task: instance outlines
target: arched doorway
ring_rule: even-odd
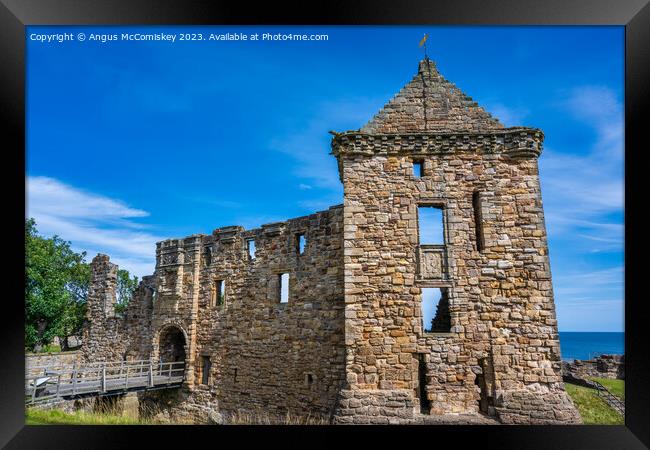
[[[159,339],[159,358],[161,362],[185,362],[186,355],[185,348],[185,336],[181,329],[175,326],[170,326],[161,331]]]

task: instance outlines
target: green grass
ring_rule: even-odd
[[[625,401],[625,384],[624,380],[603,378],[596,377],[592,377],[591,380],[595,381],[600,383],[614,395]]]
[[[29,425],[142,425],[155,424],[156,422],[132,418],[127,416],[122,416],[110,414],[88,413],[78,411],[71,413],[67,413],[63,411],[54,409],[50,410],[44,410],[33,408],[26,409],[26,424]]]
[[[38,352],[34,351],[31,351],[31,352],[27,349],[26,348],[26,353],[33,353],[37,354],[48,353],[57,353],[61,352],[61,348],[59,345],[49,344],[48,345],[44,345]]]
[[[603,399],[599,397],[596,390],[568,383],[563,384],[567,392],[570,396],[577,408],[583,420],[584,424],[613,425],[624,425],[624,419],[622,415],[608,405]]]

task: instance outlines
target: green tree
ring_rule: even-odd
[[[80,335],[84,324],[87,305],[87,297],[92,275],[90,265],[84,261],[86,252],[76,253],[70,247],[70,242],[64,241],[57,236],[47,238],[38,235],[34,219],[26,219],[25,226],[26,257],[25,286],[26,347],[30,350],[38,350],[52,341],[54,337],[58,337],[61,344],[61,350],[69,349],[68,337]],[[138,277],[132,276],[126,269],[118,270],[115,312],[124,312],[138,284]]]
[[[120,269],[117,274],[116,304],[115,308],[116,312],[123,313],[127,306],[128,306],[129,302],[138,286],[138,277],[133,275],[132,279],[128,270]]]
[[[62,321],[61,331],[58,335],[62,350],[66,350],[70,348],[68,340],[69,336],[80,336],[84,323],[86,311],[88,290],[91,279],[91,274],[90,265],[84,262],[80,262],[70,268],[69,276],[66,288],[70,295]]]
[[[25,225],[25,249],[26,253],[25,282],[25,291],[26,347],[31,350],[38,350],[42,346],[50,343],[55,336],[65,336],[67,331],[73,322],[71,309],[74,299],[68,287],[72,274],[84,260],[85,252],[80,254],[71,250],[69,242],[64,241],[57,236],[46,238],[38,235],[34,219],[27,219]]]

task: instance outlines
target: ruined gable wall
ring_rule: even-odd
[[[87,299],[86,322],[84,326],[81,352],[83,360],[87,362],[110,361],[120,361],[126,358],[130,360],[149,358],[150,347],[148,338],[150,329],[151,313],[151,298],[152,290],[148,288],[151,284],[151,277],[144,277],[123,314],[117,314],[115,310],[118,266],[110,262],[110,258],[106,255],[98,254],[91,262],[91,279]]]
[[[560,356],[536,158],[511,159],[499,152],[504,143],[475,137],[431,138],[417,136],[401,139],[362,137],[337,149],[345,193],[344,222],[347,369],[347,388],[343,393],[339,422],[409,422],[419,408],[417,353],[425,353],[427,392],[432,414],[478,412],[479,390],[475,383],[477,372],[490,377],[499,418],[505,423],[543,423],[580,421],[561,385]],[[454,284],[450,290],[451,334],[422,333],[421,292],[416,276],[417,202],[444,204],[449,269]],[[476,248],[472,195],[475,189],[483,193],[483,211],[486,249],[480,254]],[[418,179],[412,173],[412,154],[425,161],[425,175]],[[516,144],[511,156],[530,154],[526,150],[519,152]],[[371,392],[375,402],[362,401]]]
[[[108,361],[117,361],[122,360],[125,347],[124,338],[124,323],[122,317],[115,313],[117,277],[118,266],[110,262],[108,255],[99,254],[91,261],[91,281],[87,296],[86,322],[84,328],[82,342],[82,359],[87,362]]]

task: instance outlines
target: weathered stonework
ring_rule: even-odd
[[[562,361],[562,367],[563,375],[584,379],[591,377],[598,377],[614,379],[625,379],[625,366],[624,355],[601,355],[591,360],[575,360],[572,362]]]
[[[88,359],[154,358],[186,360],[186,383],[182,391],[141,394],[141,402],[165,417],[217,424],[238,411],[302,414],[330,418],[336,423],[437,423],[439,417],[455,423],[476,422],[492,417],[503,423],[579,423],[581,419],[562,386],[559,344],[537,162],[542,150],[543,132],[527,127],[506,128],[439,74],[432,60],[421,61],[417,75],[361,130],[335,134],[331,142],[344,190],[344,204],[312,215],[247,230],[235,226],[216,229],[213,233],[157,243],[155,273],[144,280],[122,319],[111,314],[116,268],[102,255],[93,260],[93,283],[89,297],[89,324],[83,345]],[[436,246],[419,245],[418,205],[443,208],[444,244]],[[422,317],[422,288],[444,287],[446,296],[438,311],[450,319],[433,321],[436,332],[426,332]],[[289,273],[289,302],[281,304],[279,286],[281,273]],[[255,240],[256,256],[250,259],[246,241]],[[421,177],[413,173],[414,162],[424,165]],[[299,235],[307,239],[304,254],[299,252]]]

